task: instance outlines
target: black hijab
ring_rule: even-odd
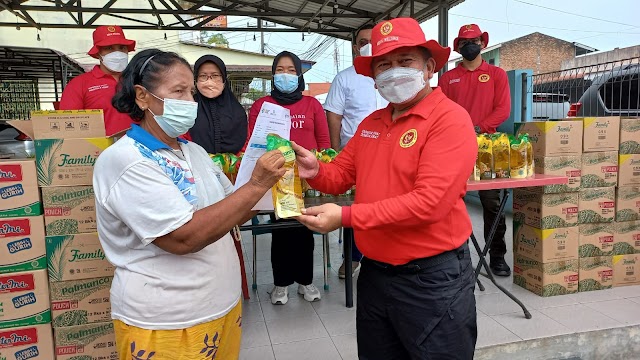
[[[226,66],[221,59],[213,55],[205,55],[198,59],[194,66],[194,73],[196,80],[201,66],[208,62],[212,62],[219,68],[225,82],[223,91],[218,97],[211,99],[204,96],[198,92],[194,97],[198,104],[198,115],[194,126],[189,132],[193,141],[204,148],[210,154],[223,153],[238,153],[244,145],[247,138],[248,128],[247,116],[245,110],[233,94],[227,76]]]
[[[274,86],[270,96],[275,99],[279,104],[283,105],[287,105],[295,103],[302,99],[303,95],[302,93],[305,89],[305,84],[304,79],[302,75],[302,65],[301,61],[298,56],[292,53],[287,51],[283,51],[276,56],[273,63],[272,68],[272,74],[275,75],[277,65],[280,59],[285,56],[290,57],[293,61],[298,77],[298,88],[294,92],[287,94],[282,92]]]

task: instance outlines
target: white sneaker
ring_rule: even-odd
[[[274,287],[270,295],[271,295],[271,301],[273,305],[283,305],[287,303],[288,301],[288,287],[284,287],[274,286]]]
[[[319,301],[321,298],[320,291],[313,283],[307,286],[299,285],[298,290],[298,294],[303,295],[305,300],[310,302]]]

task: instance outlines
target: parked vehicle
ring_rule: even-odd
[[[570,105],[569,96],[565,94],[555,93],[533,93],[533,101],[532,114],[533,120],[537,120],[560,119],[565,118],[570,109]]]
[[[640,64],[629,64],[612,70],[595,78],[590,86],[583,94],[578,102],[571,104],[568,116],[576,116],[580,117],[589,116],[640,116]]]

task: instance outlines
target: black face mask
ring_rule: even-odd
[[[461,47],[460,49],[460,53],[463,57],[465,59],[469,61],[473,60],[479,55],[481,50],[481,46],[475,43],[468,43]]]

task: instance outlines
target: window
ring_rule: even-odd
[[[600,87],[599,92],[606,108],[610,110],[630,110],[639,108],[640,96],[639,90],[640,80],[640,74],[634,74],[624,75],[611,78],[605,84]]]

